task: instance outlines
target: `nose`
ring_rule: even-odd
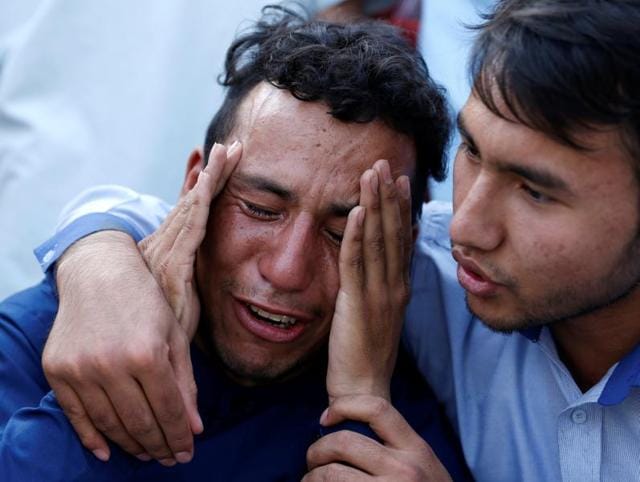
[[[301,218],[293,220],[274,233],[268,243],[267,249],[263,253],[258,264],[260,273],[274,288],[284,292],[300,292],[305,290],[310,284],[314,276],[314,263],[318,260],[319,256],[313,242],[313,225],[311,220]]]
[[[499,247],[503,241],[504,235],[504,212],[499,194],[499,189],[493,181],[491,173],[481,172],[476,176],[469,179],[459,179],[458,172],[456,172],[454,200],[454,213],[450,228],[452,244],[483,251],[491,251]]]

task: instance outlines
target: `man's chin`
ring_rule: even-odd
[[[472,296],[466,295],[466,301],[468,310],[488,328],[496,333],[507,334],[540,326],[546,323],[535,320],[515,316],[505,312],[504,306],[488,306],[484,303],[474,300]]]
[[[257,386],[273,384],[288,380],[297,376],[307,369],[313,362],[311,359],[313,355],[306,356],[296,360],[264,359],[259,358],[253,359],[249,357],[244,353],[231,352],[223,346],[216,349],[217,356],[222,366],[229,377],[237,383],[244,386]]]

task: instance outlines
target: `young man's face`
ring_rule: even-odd
[[[454,256],[458,262],[458,277],[467,294],[467,301],[471,310],[494,329],[509,331],[571,318],[593,312],[625,296],[625,302],[639,297],[637,284],[640,277],[639,200],[638,184],[630,161],[617,132],[591,132],[582,138],[593,148],[590,152],[582,152],[565,146],[519,123],[510,122],[491,113],[481,101],[472,95],[460,114],[463,142],[456,156],[454,172],[454,216],[451,229]]]
[[[197,275],[204,312],[210,322],[213,341],[222,361],[238,379],[246,383],[258,383],[274,379],[290,373],[323,345],[327,339],[339,285],[337,264],[341,238],[349,209],[359,201],[359,178],[377,159],[389,159],[393,177],[414,172],[415,151],[413,141],[379,122],[345,124],[329,116],[325,104],[298,101],[287,92],[263,83],[251,92],[239,110],[235,129],[229,140],[239,139],[243,144],[242,159],[224,190],[214,203],[209,219],[206,237],[198,254]]]

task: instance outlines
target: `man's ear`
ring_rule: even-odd
[[[184,182],[179,196],[183,196],[194,187],[197,181],[199,173],[204,169],[204,157],[202,148],[196,148],[191,153],[188,159]]]

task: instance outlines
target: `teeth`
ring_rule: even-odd
[[[297,322],[296,318],[285,315],[279,315],[267,312],[259,308],[249,304],[250,310],[261,317],[266,319],[276,324],[284,326],[293,326]]]

